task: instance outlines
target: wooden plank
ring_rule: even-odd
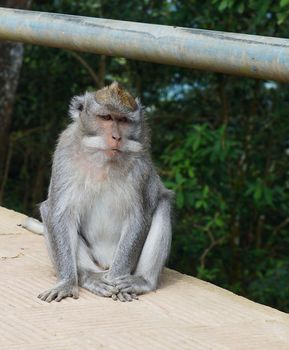
[[[289,350],[289,315],[276,310],[250,301],[213,285],[168,269],[164,273],[161,288],[155,292],[141,296],[139,301],[128,303],[115,302],[109,298],[101,298],[81,289],[79,300],[67,299],[59,303],[54,302],[50,304],[43,302],[36,297],[38,293],[51,286],[55,281],[55,276],[46,252],[43,237],[29,232],[19,226],[25,219],[24,215],[0,207],[0,349],[38,350],[45,349],[129,349],[182,349],[207,350],[232,349]]]

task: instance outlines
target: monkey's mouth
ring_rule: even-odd
[[[112,149],[107,149],[105,152],[108,157],[112,158],[117,156],[122,153],[120,149],[116,148],[110,148]]]

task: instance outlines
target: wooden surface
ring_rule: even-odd
[[[36,298],[37,294],[53,285],[55,277],[45,249],[43,237],[34,234],[18,226],[25,219],[24,215],[0,207],[0,349],[38,350],[45,349],[79,349],[83,350],[98,349],[175,349],[206,350],[232,349],[289,350],[289,315],[250,301],[213,285],[171,270],[165,270],[160,290],[140,297],[140,300],[129,303],[114,302],[111,298],[101,298],[81,289],[79,300],[66,299],[59,303],[48,304]]]

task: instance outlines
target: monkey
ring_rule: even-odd
[[[161,273],[169,255],[172,237],[171,212],[173,193],[164,186],[152,162],[150,148],[150,132],[143,108],[139,98],[135,98],[116,81],[104,88],[73,97],[69,107],[71,122],[60,135],[53,157],[51,176],[47,199],[40,204],[40,212],[44,228],[44,235],[49,254],[57,276],[57,284],[52,288],[38,295],[40,299],[47,302],[60,301],[65,297],[79,298],[79,286],[97,295],[125,302],[135,300],[140,295],[157,289]]]

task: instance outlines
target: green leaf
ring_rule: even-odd
[[[201,199],[197,201],[196,200],[195,207],[197,209],[207,209],[208,207],[208,205],[206,201],[202,199]]]
[[[195,176],[194,167],[193,169],[192,167],[188,169],[188,174],[190,178],[195,178]]]
[[[277,21],[278,25],[280,25],[284,22],[288,15],[286,12],[281,12],[283,13],[278,13],[277,16]]]
[[[280,6],[281,8],[286,6],[289,5],[289,0],[281,0],[280,2]]]
[[[245,9],[244,4],[245,3],[240,3],[237,8],[238,13],[241,14],[244,12],[244,7]]]
[[[206,184],[203,189],[203,196],[206,197],[208,196],[209,192],[209,188]]]
[[[224,226],[224,222],[223,221],[219,215],[218,214],[215,218],[215,225],[219,227],[223,227]]]
[[[179,209],[183,208],[184,204],[184,193],[182,191],[178,191],[176,197],[176,202],[177,206]]]
[[[223,12],[228,6],[229,1],[227,0],[222,0],[219,6],[218,5],[218,10],[221,12]]]
[[[262,187],[258,182],[257,185],[255,188],[254,194],[254,198],[255,202],[257,202],[261,199],[262,193]]]
[[[272,194],[272,190],[270,188],[266,187],[264,187],[263,192],[264,192],[264,196],[266,204],[271,205],[272,205],[273,198]]]
[[[199,133],[195,138],[193,144],[193,151],[196,151],[199,147],[201,143],[201,136]]]
[[[176,173],[176,175],[175,180],[176,178],[176,183],[179,185],[183,184],[186,180],[185,180],[179,171]]]

